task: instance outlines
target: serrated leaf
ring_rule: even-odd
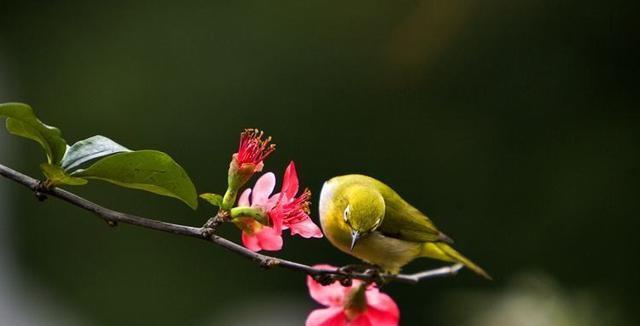
[[[219,207],[222,205],[223,198],[221,195],[212,193],[204,193],[199,195],[199,197],[211,204],[211,205]]]
[[[59,166],[53,165],[46,163],[41,163],[40,167],[43,173],[51,184],[55,186],[62,185],[83,185],[89,183],[86,179],[75,177],[69,175]]]
[[[100,135],[94,136],[77,142],[68,148],[61,162],[62,168],[67,172],[72,170],[89,161],[102,157],[121,152],[129,152],[132,151],[108,138]]]
[[[65,153],[67,145],[61,135],[61,131],[55,127],[49,126],[41,122],[36,116],[30,106],[22,103],[6,103],[0,105],[0,116],[7,116],[6,125],[7,130],[12,134],[33,140],[39,143],[45,150],[49,163],[55,165],[59,164]]]
[[[123,152],[114,154],[100,159],[86,169],[73,172],[71,176],[93,179],[98,179],[110,182],[124,187],[148,191],[157,194],[177,198],[196,210],[198,202],[196,190],[191,180],[183,168],[165,153],[153,150],[139,150],[141,151]]]

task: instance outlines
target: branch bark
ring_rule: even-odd
[[[251,251],[229,240],[214,234],[208,223],[202,227],[198,227],[169,223],[112,210],[99,205],[73,193],[60,188],[55,188],[48,189],[42,186],[42,182],[38,180],[0,164],[0,175],[32,190],[41,201],[48,195],[62,200],[83,209],[93,213],[111,225],[123,223],[158,231],[200,239],[215,244],[252,261],[264,268],[278,267],[305,273],[325,283],[330,283],[334,281],[349,282],[353,279],[357,279],[367,282],[393,281],[414,284],[426,279],[454,275],[462,268],[462,264],[457,264],[414,274],[379,274],[364,272],[349,272],[342,270],[327,270],[314,268],[308,265]]]

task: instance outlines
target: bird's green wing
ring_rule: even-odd
[[[378,230],[386,236],[408,241],[421,242],[431,242],[440,241],[452,243],[453,241],[447,236],[438,230],[431,220],[417,209],[402,199],[396,192],[388,193],[384,194],[386,207],[384,219]]]
[[[407,202],[390,187],[380,181],[370,177],[362,175],[351,175],[351,183],[356,183],[375,188],[383,197],[385,201],[385,216],[382,223],[377,230],[386,236],[407,241],[420,242],[435,242],[440,241],[450,243],[454,242],[447,236],[438,230],[429,218]]]

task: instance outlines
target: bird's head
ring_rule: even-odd
[[[351,250],[353,249],[359,239],[363,236],[376,230],[381,224],[383,220],[385,212],[385,203],[381,194],[373,188],[359,185],[353,185],[344,190],[344,201],[343,218],[345,223],[350,230],[352,239]]]

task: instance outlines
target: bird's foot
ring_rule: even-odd
[[[351,265],[346,265],[338,269],[339,272],[347,274],[355,274],[353,273],[363,274],[369,277],[370,283],[375,283],[379,286],[383,286],[386,282],[385,275],[386,273],[379,267],[375,265],[369,264],[353,264]]]
[[[365,270],[364,273],[365,274],[371,277],[371,282],[376,284],[379,287],[383,286],[387,281],[384,276],[385,276],[385,273],[380,267],[376,266],[371,266],[371,267]]]
[[[376,266],[368,264],[349,264],[351,265],[346,265],[339,268],[338,271],[344,273],[348,274],[355,273],[363,273],[370,269],[375,268],[376,268]]]

